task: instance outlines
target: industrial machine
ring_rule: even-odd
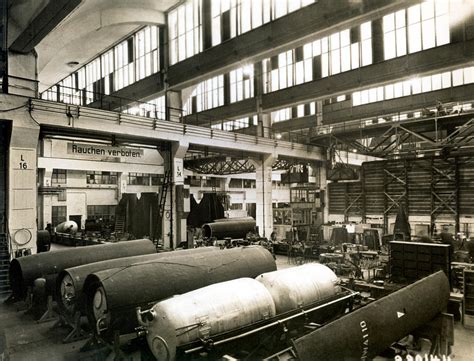
[[[178,256],[164,261],[158,260],[136,263],[129,266],[110,269],[92,273],[86,278],[83,290],[86,296],[86,311],[90,324],[94,326],[94,332],[104,340],[109,341],[113,339],[116,334],[124,334],[133,333],[138,325],[135,314],[135,307],[145,307],[167,298],[216,283],[243,277],[249,277],[253,278],[263,273],[276,270],[276,265],[272,255],[269,251],[259,246],[251,246],[223,250],[218,253],[211,252]]]

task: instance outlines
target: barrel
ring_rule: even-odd
[[[26,296],[27,288],[33,285],[35,279],[44,276],[47,280],[46,288],[52,292],[54,288],[56,278],[58,273],[67,268],[104,260],[131,256],[156,253],[155,245],[149,240],[144,239],[142,240],[127,241],[101,245],[88,246],[76,248],[71,248],[47,252],[14,259],[10,263],[9,271],[10,283],[13,295],[17,299],[24,299]]]
[[[335,273],[329,268],[320,264],[313,263],[263,274],[255,278],[267,288],[275,302],[276,310],[277,314],[300,308],[329,297],[333,296],[340,291],[338,284],[339,280]]]
[[[450,294],[450,288],[448,278],[442,271],[438,272],[418,281],[413,284],[358,309],[294,341],[293,346],[299,360],[305,361],[320,360],[370,360],[378,355],[392,344],[424,325],[446,309]]]
[[[256,223],[254,219],[250,217],[244,217],[246,218],[224,220],[220,220],[213,223],[207,223],[202,226],[203,236],[209,238],[213,237],[217,239],[232,238],[234,239],[245,238],[248,232],[255,232],[256,227]]]
[[[66,269],[60,272],[56,280],[56,298],[60,312],[66,315],[71,315],[78,311],[85,314],[85,299],[83,291],[83,286],[86,278],[89,274],[113,268],[124,267],[128,267],[135,263],[159,260],[163,261],[178,256],[182,256],[190,254],[196,254],[210,252],[221,250],[217,247],[202,247],[193,249],[183,250],[153,254],[143,255],[114,259],[91,263]]]
[[[102,338],[109,340],[114,329],[122,334],[133,332],[137,324],[135,310],[137,306],[146,307],[171,296],[187,292],[216,283],[244,277],[254,278],[260,274],[276,270],[275,260],[269,251],[260,246],[249,246],[240,248],[226,249],[216,252],[181,256],[165,261],[158,260],[138,263],[127,267],[111,269],[90,274],[84,284],[84,292],[86,296],[86,312],[91,324],[96,325],[95,332],[101,334]]]
[[[157,360],[174,360],[176,356],[176,347],[184,344],[249,325],[275,316],[275,308],[273,300],[267,289],[258,281],[248,278],[241,278],[204,287],[160,302],[154,305],[151,312],[153,321],[146,323],[148,345]]]

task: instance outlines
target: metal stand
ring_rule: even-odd
[[[53,325],[53,328],[57,327],[66,326],[72,329],[66,337],[61,341],[64,343],[68,343],[77,341],[85,339],[89,337],[89,333],[84,330],[81,326],[81,314],[78,310],[71,319],[66,316],[62,315],[59,316],[59,320]]]
[[[37,322],[38,323],[49,322],[47,321],[55,320],[57,319],[56,315],[53,309],[53,302],[52,297],[50,294],[47,299],[47,309]]]

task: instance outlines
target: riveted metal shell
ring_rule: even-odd
[[[203,236],[209,238],[213,237],[217,239],[223,239],[228,237],[236,239],[241,238],[245,238],[248,232],[254,232],[256,227],[256,223],[254,219],[250,217],[244,218],[233,220],[234,219],[225,220],[219,220],[213,223],[207,223],[202,226]]]
[[[123,334],[133,332],[137,324],[135,313],[135,307],[140,306],[144,307],[174,295],[180,294],[213,284],[243,277],[254,278],[262,273],[276,270],[275,260],[269,251],[259,246],[250,246],[223,250],[216,252],[181,256],[165,261],[158,260],[138,263],[127,267],[111,269],[90,274],[86,279],[84,286],[84,291],[86,295],[86,312],[91,324],[96,325],[98,320],[104,317],[102,337],[106,339],[110,337],[113,329]],[[94,300],[97,291],[101,293],[101,303],[94,309]]]
[[[271,294],[274,300],[277,314],[303,307],[334,295],[340,291],[338,284],[339,280],[335,273],[329,267],[319,264],[314,263],[263,274],[257,277],[257,280],[265,286]]]
[[[159,302],[153,307],[153,311],[156,316],[147,326],[147,340],[151,350],[158,360],[168,359],[172,361],[175,357],[176,347],[190,342],[208,338],[213,335],[236,329],[240,327],[252,324],[275,316],[275,308],[273,300],[267,289],[260,283],[253,279],[247,278],[242,278],[208,286]],[[168,352],[170,357],[166,358]]]
[[[393,343],[406,336],[419,327],[424,325],[446,309],[450,293],[448,278],[440,271],[352,312],[294,341],[294,348],[299,360],[305,361],[320,360],[370,360],[378,355]]]
[[[136,263],[158,260],[167,260],[178,256],[182,256],[190,254],[195,254],[220,251],[219,247],[202,247],[199,248],[184,250],[127,257],[91,263],[63,270],[58,276],[56,280],[56,299],[61,313],[66,314],[74,314],[77,310],[84,314],[85,310],[85,296],[83,292],[83,286],[87,276],[93,273],[113,268],[122,267],[127,267]]]
[[[44,276],[47,280],[46,288],[50,294],[54,291],[56,278],[58,273],[67,268],[110,259],[139,255],[156,253],[155,245],[151,241],[146,239],[141,240],[127,241],[107,244],[72,248],[49,252],[42,253],[14,259],[10,262],[9,274],[12,291],[15,298],[22,299],[26,296],[27,288],[32,285],[35,279]]]

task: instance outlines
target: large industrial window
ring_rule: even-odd
[[[229,188],[243,188],[243,180],[238,178],[231,178],[229,182]]]
[[[166,119],[166,113],[165,96],[160,96],[160,97],[150,100],[145,103],[142,103],[136,106],[130,107],[124,110],[123,112],[134,115],[136,115],[164,120]]]
[[[54,184],[66,184],[67,182],[67,170],[61,169],[53,169],[51,183]]]
[[[155,26],[147,26],[100,55],[84,66],[41,94],[43,99],[81,105],[88,104],[97,100],[104,94],[109,94],[148,76],[160,70],[159,57],[159,28]]]
[[[184,114],[190,114],[210,109],[224,105],[224,75],[220,75],[206,80],[198,84],[194,89],[188,100],[184,105]]]
[[[383,17],[384,46],[384,59],[386,60],[405,55],[407,54],[407,46],[409,54],[450,43],[449,12],[450,0],[444,0],[442,1],[428,1],[412,6],[406,10],[402,10],[387,15]]]
[[[55,227],[61,223],[66,221],[67,219],[67,206],[52,206],[52,226]]]
[[[168,14],[168,23],[170,51],[170,61],[171,65],[190,57],[201,52],[203,48],[202,43],[202,0],[187,0],[184,4],[179,6]]]
[[[114,74],[114,80],[115,90],[121,89],[129,85],[135,81],[134,76],[133,51],[133,38],[129,38],[121,43],[114,47],[114,65],[115,69]]]
[[[372,37],[371,22],[366,22],[352,29],[347,29],[308,43],[302,46],[263,60],[264,89],[266,93],[275,91],[314,80],[372,64]]]
[[[279,109],[275,111],[271,112],[271,116],[272,124],[287,120],[316,114],[316,104],[313,100],[313,102],[299,104],[293,107],[288,107]]]
[[[232,103],[246,99],[254,97],[254,70],[253,65],[249,65],[244,67],[231,71],[229,75],[230,79],[230,102]]]
[[[449,0],[444,1],[428,1],[408,8],[408,36],[409,52],[412,53],[423,50],[450,43],[449,14]]]
[[[246,117],[232,120],[224,121],[211,125],[211,128],[216,129],[227,131],[233,131],[247,128],[251,126],[256,126],[258,123],[258,115],[254,115],[250,117]]]
[[[410,79],[408,79],[402,81],[359,91],[353,93],[352,98],[353,106],[357,106],[385,100],[388,100],[405,96],[428,92],[474,83],[474,66],[454,70]]]
[[[104,94],[111,94],[114,90],[114,80],[113,75],[115,67],[114,66],[114,50],[112,49],[101,55],[101,71],[102,71],[101,75],[104,80],[104,88],[103,90]]]
[[[136,79],[139,80],[151,75],[152,74],[158,72],[159,68],[158,45],[158,28],[155,26],[149,26],[136,33],[135,40],[135,50],[136,74]]]
[[[114,205],[88,205],[87,208],[87,218],[90,219],[97,219],[97,220],[101,219],[105,221],[113,220],[115,216],[115,212],[116,206]]]
[[[406,28],[406,10],[401,10],[399,11],[388,15],[383,17],[384,46],[384,59],[386,60],[401,56],[406,55],[407,51]]]
[[[86,172],[87,184],[117,184],[117,174],[116,172],[98,171],[88,171]]]
[[[212,21],[212,45],[217,45],[224,41],[261,26],[264,24],[297,10],[314,2],[314,0],[212,0],[212,7],[211,11]]]
[[[149,186],[150,184],[150,176],[149,174],[141,173],[129,173],[128,176],[127,184],[130,185],[136,185]]]

